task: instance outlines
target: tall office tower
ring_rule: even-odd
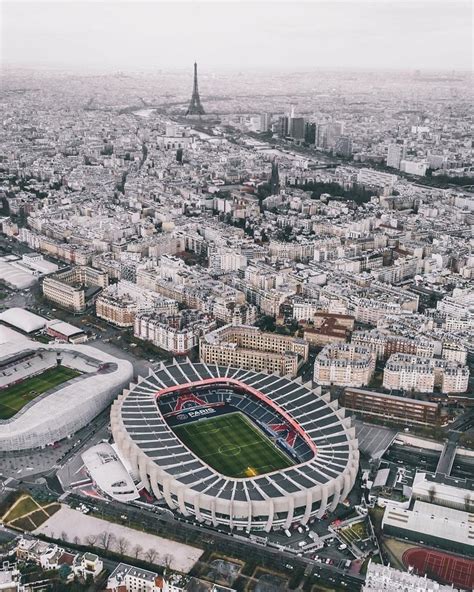
[[[334,148],[336,144],[337,138],[343,134],[344,128],[344,122],[332,122],[328,125],[327,144],[327,148]]]
[[[322,123],[320,124],[316,124],[315,137],[315,143],[316,147],[324,149],[328,148],[328,123]]]
[[[340,135],[336,140],[335,147],[335,151],[336,155],[342,156],[348,158],[352,157],[352,140],[349,136],[345,135]]]
[[[311,145],[315,144],[316,136],[316,124],[314,123],[307,122],[305,125],[305,143],[307,144],[311,144]]]
[[[280,186],[278,166],[277,162],[273,159],[272,164],[271,174],[269,182],[270,182],[271,194],[275,195],[279,194],[280,190]]]
[[[278,120],[278,127],[277,132],[279,136],[283,138],[288,136],[289,130],[289,117],[285,115],[286,116],[280,116]]]
[[[185,115],[198,115],[200,116],[206,114],[202,106],[199,94],[198,85],[197,68],[197,64],[195,61],[194,66],[194,78],[193,91],[190,103]]]
[[[289,133],[290,137],[296,140],[303,140],[305,135],[305,121],[303,117],[296,117],[292,116],[294,117],[290,117],[289,124]]]
[[[395,143],[390,144],[388,148],[387,158],[386,162],[387,166],[399,169],[401,161],[405,159],[406,153],[406,142],[400,140]]]
[[[260,130],[261,132],[265,132],[269,131],[270,127],[271,119],[271,114],[266,112],[260,115]]]

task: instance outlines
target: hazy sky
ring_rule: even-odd
[[[188,1],[81,1],[63,0],[55,2],[10,0],[1,0],[1,59],[4,64],[28,66],[107,69],[189,68],[195,59],[205,69],[261,67],[289,69],[331,68],[470,69],[472,61],[472,2],[446,0],[338,1],[278,2],[265,0],[250,2],[222,0],[214,2]]]

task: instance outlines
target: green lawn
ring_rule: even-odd
[[[222,474],[230,477],[239,478],[250,477],[279,470],[294,465],[293,461],[257,427],[241,413],[237,412],[210,419],[202,419],[190,424],[174,427],[175,432],[182,442],[206,463]]]
[[[82,373],[64,366],[56,366],[56,367],[48,369],[41,374],[24,380],[0,391],[0,419],[8,419],[14,416],[21,408],[41,394],[55,387],[60,384],[80,375]]]

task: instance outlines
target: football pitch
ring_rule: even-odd
[[[60,384],[80,375],[80,372],[64,366],[56,366],[46,370],[42,373],[0,390],[0,420],[8,419],[12,417],[23,407],[28,403],[43,393],[55,387]]]
[[[202,419],[195,422],[173,428],[176,434],[184,444],[207,464],[223,475],[235,478],[251,477],[283,469],[295,464],[292,459],[281,450],[256,426],[240,412],[236,412],[210,419]]]

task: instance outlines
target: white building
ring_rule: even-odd
[[[409,572],[403,572],[390,567],[374,563],[370,561],[367,571],[366,580],[361,592],[460,592],[451,586],[446,586],[425,577],[415,575]]]
[[[118,501],[125,502],[131,501],[139,498],[139,494],[136,486],[132,478],[116,452],[112,446],[104,441],[84,451],[81,456],[85,467],[96,487],[107,495]]]
[[[462,393],[467,390],[469,381],[469,371],[468,367],[455,361],[430,357],[421,357],[416,355],[400,353],[395,353],[389,359],[384,369],[383,382],[384,388],[389,389],[425,392],[433,392],[434,388],[439,386],[442,393]]]
[[[388,150],[386,162],[387,166],[399,169],[401,161],[405,158],[406,152],[406,142],[399,142],[397,143],[393,143],[389,145]]]
[[[108,578],[106,592],[182,592],[188,582],[189,578],[185,576],[172,574],[165,577],[154,572],[123,563],[120,563]]]
[[[376,355],[369,348],[343,343],[326,345],[323,349],[316,357],[314,365],[314,381],[319,384],[326,385],[334,385],[358,387],[368,385],[375,369]]]
[[[179,313],[170,315],[166,314],[137,314],[135,318],[134,331],[134,336],[147,341],[151,341],[155,346],[177,355],[188,353],[192,348],[198,345],[200,336],[212,330],[216,327],[216,323],[208,315],[196,311],[186,310]]]
[[[400,164],[400,170],[409,174],[424,176],[428,167],[428,163],[425,161],[420,161],[402,160]]]

